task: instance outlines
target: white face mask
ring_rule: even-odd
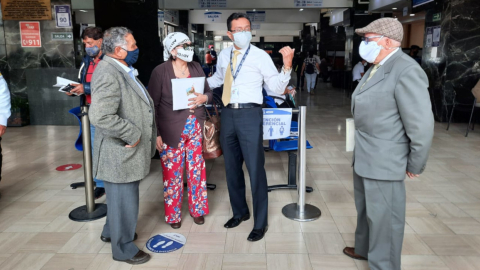
[[[366,45],[364,41],[361,42],[359,50],[360,56],[365,60],[370,63],[374,63],[376,59],[380,53],[383,47],[379,45],[378,44],[378,43],[383,37],[376,41],[371,41],[367,43]]]
[[[242,49],[247,47],[249,45],[252,38],[252,35],[250,31],[246,31],[244,32],[238,32],[234,34],[233,33],[234,40],[234,44],[238,47]]]
[[[194,48],[190,49],[179,48],[178,50],[177,48],[177,53],[176,57],[177,57],[182,60],[186,62],[192,62],[194,53],[193,49]]]
[[[366,67],[368,64],[367,62],[366,62],[362,65]]]

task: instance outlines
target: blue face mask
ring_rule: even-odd
[[[123,50],[127,51],[127,55],[125,59],[124,60],[128,66],[131,66],[137,62],[139,53],[139,49],[138,48],[132,51]]]
[[[86,47],[85,50],[88,56],[89,55],[90,57],[94,57],[98,55],[100,51],[99,47],[95,45],[96,46],[90,47]]]

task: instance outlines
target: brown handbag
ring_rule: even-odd
[[[207,114],[207,119],[204,123],[203,138],[203,155],[204,159],[214,159],[219,157],[223,154],[220,143],[220,126],[221,126],[219,113],[217,107],[214,102],[213,105],[216,115],[211,116],[208,110],[206,110]]]

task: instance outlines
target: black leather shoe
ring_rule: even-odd
[[[107,237],[102,236],[100,237],[101,241],[108,243],[111,242],[111,238],[107,238]],[[138,236],[136,232],[134,236],[134,241],[137,240]]]
[[[126,260],[120,260],[113,258],[113,260],[123,262],[134,265],[144,264],[150,260],[150,255],[140,250],[133,258]]]
[[[250,219],[250,214],[247,214],[240,218],[232,218],[226,223],[225,223],[224,227],[227,228],[234,228],[238,226],[244,221],[246,221]]]
[[[96,189],[95,187],[94,193],[95,199],[98,199],[105,195],[105,189],[103,188],[97,187]]]
[[[253,242],[261,240],[265,235],[265,234],[268,230],[268,226],[262,229],[253,229],[251,233],[249,235],[247,239],[249,241]]]

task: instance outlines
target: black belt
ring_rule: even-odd
[[[241,109],[254,108],[263,106],[261,104],[251,103],[231,103],[226,106],[227,108],[236,109]]]

